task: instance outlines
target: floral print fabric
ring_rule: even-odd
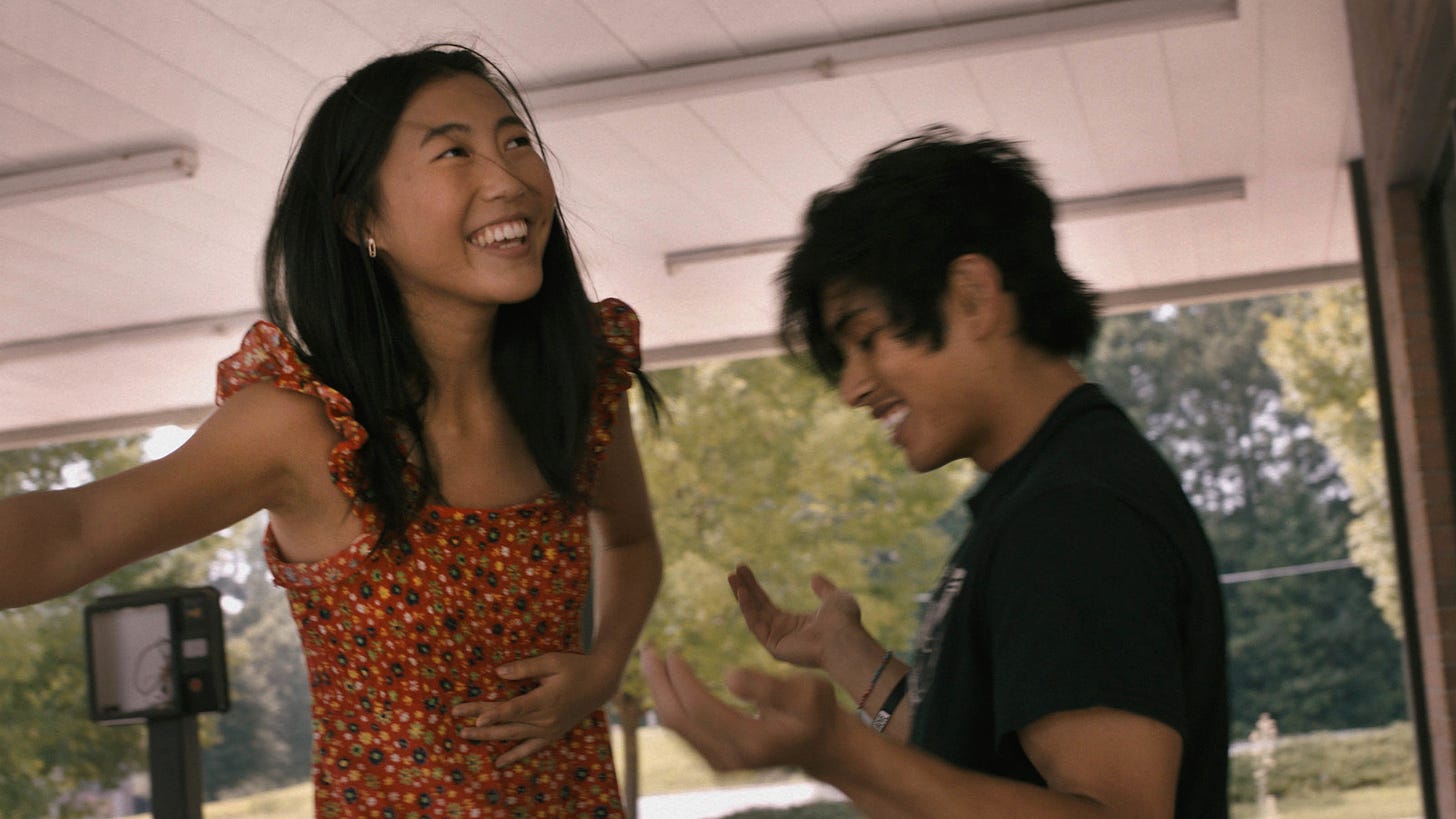
[[[330,456],[330,474],[362,520],[364,534],[342,552],[311,565],[285,562],[270,527],[263,542],[275,583],[286,590],[305,654],[313,700],[315,815],[329,819],[351,817],[620,817],[622,813],[605,717],[599,710],[550,747],[502,771],[491,763],[512,744],[465,740],[458,733],[465,721],[450,714],[459,702],[507,699],[528,692],[535,683],[503,681],[492,672],[500,664],[548,652],[580,651],[581,617],[590,584],[591,552],[585,511],[569,507],[552,493],[522,504],[494,509],[464,509],[431,504],[408,526],[403,544],[377,549],[378,517],[360,498],[356,456],[368,433],[353,419],[349,399],[317,380],[276,326],[261,321],[248,332],[239,351],[219,365],[218,402],[259,380],[321,399],[342,439]],[[598,304],[603,332],[614,353],[600,372],[583,481],[589,483],[609,444],[611,424],[639,359],[637,317],[625,303],[610,299]]]

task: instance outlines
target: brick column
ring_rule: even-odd
[[[1380,286],[1394,417],[1404,493],[1404,509],[1391,510],[1406,519],[1412,576],[1409,592],[1414,597],[1416,617],[1413,633],[1419,635],[1432,766],[1435,776],[1437,817],[1456,817],[1456,675],[1456,507],[1447,445],[1452,409],[1444,405],[1431,318],[1430,270],[1425,257],[1418,192],[1408,187],[1386,190],[1386,242],[1377,241]]]
[[[1375,277],[1385,338],[1384,363],[1390,379],[1389,398],[1395,440],[1386,442],[1398,454],[1402,501],[1392,512],[1406,526],[1411,577],[1404,590],[1414,612],[1407,633],[1417,635],[1421,665],[1417,672],[1424,695],[1425,714],[1420,727],[1428,734],[1434,803],[1428,806],[1436,817],[1456,819],[1456,521],[1456,498],[1449,444],[1456,408],[1446,403],[1441,379],[1456,379],[1456,373],[1442,373],[1432,318],[1432,283],[1450,274],[1443,259],[1428,259],[1420,205],[1436,174],[1439,152],[1452,133],[1452,105],[1456,98],[1456,0],[1344,0],[1361,125]]]

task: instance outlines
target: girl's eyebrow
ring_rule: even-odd
[[[455,122],[450,122],[426,129],[422,138],[419,143],[421,147],[434,139],[453,133],[460,133],[469,134],[473,129],[467,124]]]
[[[426,129],[419,144],[423,146],[433,139],[453,133],[470,134],[473,130],[468,124],[456,122],[449,122]],[[525,124],[519,117],[513,114],[509,114],[498,119],[495,125],[495,130],[499,131],[507,127],[516,126],[524,128]]]

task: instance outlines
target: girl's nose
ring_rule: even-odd
[[[526,184],[504,164],[492,158],[479,157],[480,172],[479,195],[487,199],[509,199],[517,197],[526,190]]]

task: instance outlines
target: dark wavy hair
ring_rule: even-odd
[[[359,69],[325,99],[309,123],[284,176],[264,252],[265,300],[269,319],[282,328],[318,377],[348,398],[369,439],[360,451],[362,496],[380,511],[384,543],[398,536],[424,504],[439,498],[438,480],[424,442],[421,412],[432,387],[429,370],[412,332],[397,285],[382,259],[372,259],[350,236],[366,236],[365,223],[379,203],[378,174],[400,115],[416,93],[430,82],[462,73],[478,77],[491,84],[526,122],[535,140],[536,128],[513,83],[490,60],[462,45],[438,44],[383,57]],[[587,452],[592,393],[600,364],[609,351],[580,274],[570,238],[558,206],[544,252],[542,285],[532,299],[499,307],[493,331],[491,371],[508,411],[551,489],[574,504],[585,500],[576,478]],[[404,479],[409,455],[400,447],[400,433],[412,444],[420,471],[419,486],[413,487]]]
[[[829,286],[844,286],[874,294],[883,302],[901,338],[940,347],[945,337],[941,307],[953,259],[974,252],[992,259],[1002,271],[1002,288],[1014,296],[1018,314],[1017,334],[1028,344],[1056,355],[1079,356],[1087,354],[1098,330],[1097,298],[1084,282],[1069,274],[1059,262],[1053,225],[1054,205],[1040,183],[1033,163],[1010,142],[986,137],[967,142],[951,127],[934,126],[871,153],[847,185],[822,191],[813,199],[804,219],[804,236],[779,276],[783,300],[780,321],[781,340],[792,351],[806,350],[815,369],[834,382],[843,368],[843,358],[823,322],[821,299]]]

